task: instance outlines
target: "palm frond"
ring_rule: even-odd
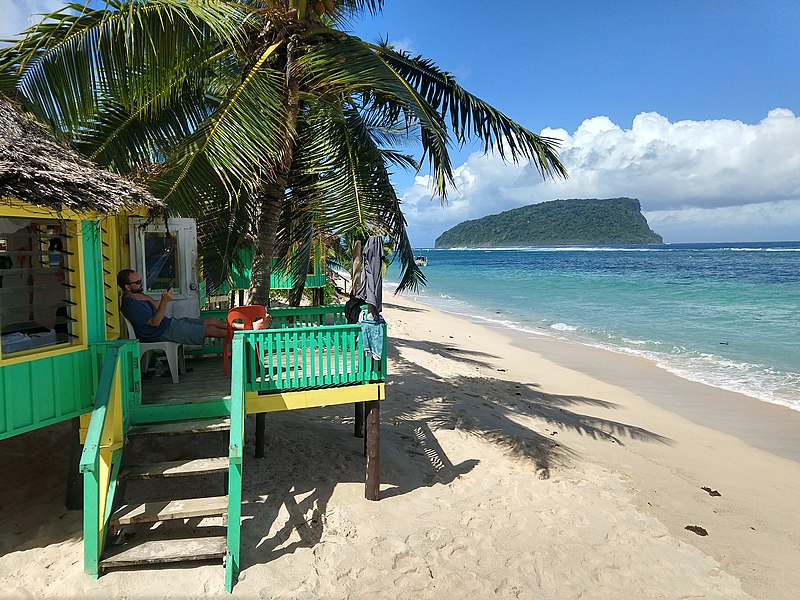
[[[343,36],[333,40],[322,41],[312,47],[307,54],[297,61],[304,88],[318,97],[344,98],[360,93],[369,94],[376,109],[390,112],[393,120],[402,116],[408,128],[414,127],[418,128],[423,149],[423,160],[427,159],[436,182],[436,190],[442,197],[446,196],[448,185],[453,183],[453,174],[448,149],[449,138],[443,119],[417,91],[360,39],[349,36]]]
[[[107,9],[95,10],[84,4],[71,3],[45,17],[43,21],[27,30],[23,39],[0,53],[0,70],[5,90],[12,85],[36,113],[56,130],[75,139],[97,111],[102,98],[110,96],[131,111],[147,106],[156,111],[164,107],[158,100],[170,101],[158,91],[170,87],[176,78],[184,80],[199,72],[193,68],[197,54],[207,55],[218,51],[222,40],[232,45],[241,42],[240,22],[248,17],[233,3],[195,0],[108,0]]]
[[[535,167],[543,178],[567,178],[567,171],[558,158],[557,151],[560,144],[559,140],[538,135],[523,127],[487,103],[464,90],[450,73],[440,70],[432,61],[421,56],[412,57],[409,52],[399,51],[385,44],[374,47],[379,56],[405,80],[409,82],[432,107],[444,117],[449,113],[450,126],[457,140],[462,142],[468,138],[476,137],[484,143],[484,153],[494,149],[505,161],[508,157],[515,162],[526,160]]]
[[[216,110],[195,129],[175,151],[175,155],[158,181],[158,187],[163,199],[179,212],[195,214],[196,188],[206,189],[209,182],[214,181],[214,187],[225,189],[228,194],[237,194],[243,187],[252,190],[268,177],[270,166],[277,163],[293,142],[295,133],[288,128],[285,103],[285,83],[282,74],[258,63],[244,80],[230,92]]]

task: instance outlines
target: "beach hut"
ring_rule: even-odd
[[[91,388],[95,346],[120,337],[117,294],[114,274],[121,257],[119,227],[126,214],[142,214],[150,207],[160,207],[160,202],[143,189],[118,176],[101,169],[74,151],[54,141],[36,122],[19,112],[10,101],[0,97],[0,284],[0,391],[0,440],[75,417],[90,411],[94,394]]]
[[[197,266],[197,233],[191,220],[167,218],[159,201],[139,187],[98,167],[46,135],[43,129],[0,96],[0,333],[0,440],[74,418],[82,449],[72,471],[82,473],[83,489],[74,484],[73,506],[82,495],[84,531],[84,571],[97,578],[104,568],[221,557],[225,563],[225,588],[232,590],[240,565],[242,466],[245,415],[349,403],[365,403],[366,498],[377,500],[379,479],[379,403],[385,396],[386,358],[366,354],[359,324],[347,324],[343,305],[275,308],[271,330],[236,333],[232,343],[231,376],[226,376],[218,359],[211,369],[198,368],[178,385],[142,380],[138,341],[122,339],[115,273],[129,266],[144,274],[150,294],[174,284],[183,301],[174,303],[173,317],[199,313],[200,279]],[[130,440],[182,432],[200,435],[217,430],[227,432],[225,456],[123,466],[122,454]],[[223,496],[124,504],[125,482],[137,479],[214,474],[227,474]],[[217,516],[226,521],[222,535],[175,539],[157,539],[111,547],[125,527],[170,520],[200,519]],[[320,274],[322,258],[318,255],[310,275]]]

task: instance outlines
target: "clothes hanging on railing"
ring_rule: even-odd
[[[365,244],[363,254],[363,274],[360,286],[356,294],[357,297],[362,298],[370,305],[370,312],[373,317],[377,316],[382,310],[382,270],[384,253],[383,252],[383,239],[379,236],[370,236]]]
[[[363,319],[360,324],[365,354],[369,355],[375,360],[381,360],[383,353],[383,335],[385,320],[379,315],[377,319]]]

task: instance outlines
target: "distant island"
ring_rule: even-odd
[[[663,238],[651,229],[641,211],[639,199],[622,197],[607,199],[563,199],[525,206],[474,220],[465,221],[444,232],[435,241],[435,248],[472,247],[512,247],[546,245],[574,245],[663,244]]]

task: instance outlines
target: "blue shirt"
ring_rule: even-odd
[[[136,335],[138,339],[144,342],[154,342],[161,341],[161,337],[170,326],[171,318],[165,317],[158,326],[154,327],[147,323],[155,313],[156,309],[150,302],[133,298],[129,296],[125,296],[122,301],[121,312],[132,324]]]

